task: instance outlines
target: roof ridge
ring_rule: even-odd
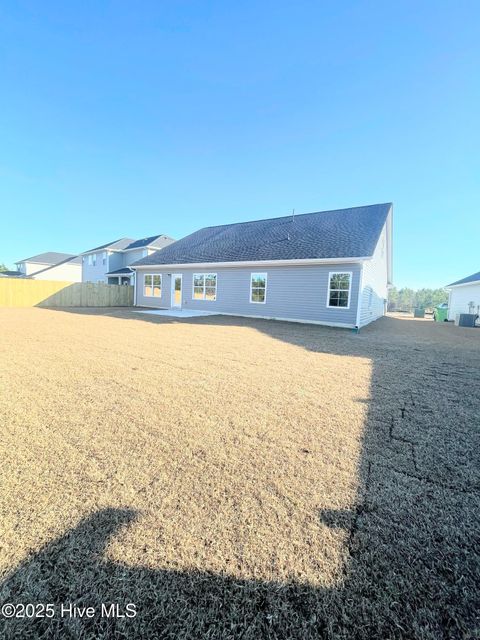
[[[65,252],[53,251],[48,251],[38,254],[34,255],[24,259],[18,260],[14,263],[17,264],[23,262],[33,261],[33,259],[43,256],[47,256],[50,254],[54,254],[71,257],[69,258],[77,257],[78,254],[73,254]]]
[[[386,202],[382,203],[378,203],[367,205],[361,205],[343,208],[339,208],[331,210],[325,210],[301,213],[290,214],[282,216],[277,216],[270,218],[262,218],[254,220],[245,221],[221,224],[222,225],[210,225],[202,228],[199,230],[223,227],[228,227],[237,225],[248,224],[259,222],[287,219],[292,218],[292,214],[296,218],[311,215],[326,213],[346,212],[355,209],[362,209],[381,206],[393,206],[393,202]]]

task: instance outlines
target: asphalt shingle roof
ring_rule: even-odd
[[[129,267],[125,267],[112,271],[109,272],[105,275],[117,275],[128,274],[126,275],[133,273],[133,270]]]
[[[82,261],[82,257],[80,256],[71,256],[59,262],[60,263],[53,264],[43,269],[32,274],[30,275],[37,275],[41,273],[43,273],[61,265],[69,263],[79,265],[81,265]]]
[[[175,264],[308,259],[321,259],[351,257],[366,257],[372,255],[392,204],[386,203],[330,211],[318,212],[203,228],[180,240],[136,262],[131,266]]]
[[[480,272],[478,272],[473,274],[455,282],[454,282],[446,286],[450,287],[458,285],[466,284],[475,282],[480,281]]]
[[[54,252],[46,252],[32,257],[17,261],[17,263],[23,262],[27,262],[45,264],[54,265],[69,259],[77,257],[73,254],[62,253]]]
[[[83,252],[83,254],[86,254],[105,249],[118,250],[122,250],[135,241],[131,238],[122,238],[99,246]]]
[[[149,246],[158,246],[160,249],[163,245],[162,240],[166,240],[173,241],[173,239],[163,234],[159,234],[152,236],[137,240],[133,242],[124,249],[128,250],[141,248]]]
[[[27,277],[22,272],[18,271],[6,270],[8,271],[4,271],[0,272],[0,277],[16,277],[20,278]]]

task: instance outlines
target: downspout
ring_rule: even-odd
[[[363,282],[364,266],[364,262],[362,262],[360,268],[360,273],[358,290],[357,295],[357,307],[356,322],[354,332],[358,333],[360,329],[361,309],[363,294]]]
[[[137,273],[135,269],[133,269],[134,277],[134,299],[133,306],[137,306]]]

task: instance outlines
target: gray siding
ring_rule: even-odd
[[[125,267],[137,261],[146,255],[146,248],[142,248],[137,250],[125,252],[118,251],[108,252],[107,264],[103,266],[102,261],[103,251],[96,251],[97,263],[95,266],[88,266],[88,255],[83,256],[82,269],[82,282],[93,282],[102,281],[107,282],[108,279],[107,272],[114,271]]]
[[[124,253],[124,266],[128,266],[141,259],[147,255],[147,250],[145,247],[140,249],[136,250],[129,251]]]
[[[146,270],[138,270],[136,298],[136,305],[164,308],[171,308],[171,273],[178,273],[183,275],[182,308],[241,315],[290,319],[355,326],[356,322],[360,263],[305,266],[271,267],[260,266],[251,268],[189,269],[167,270],[157,267]],[[352,285],[349,309],[327,308],[327,299],[329,271],[352,271]],[[193,273],[200,272],[217,272],[217,301],[193,300]],[[266,304],[250,303],[250,274],[256,272],[266,272],[268,277]],[[158,298],[143,296],[144,273],[162,273],[162,296]]]
[[[96,265],[94,266],[88,264],[88,255],[82,256],[82,282],[93,282],[104,281],[106,280],[105,275],[109,268],[109,259],[113,256],[107,256],[106,264],[104,266],[102,261],[103,251],[92,252],[92,254],[96,254]]]
[[[113,271],[124,267],[125,265],[124,254],[119,252],[110,252],[108,258],[108,271]]]
[[[377,319],[385,314],[386,301],[388,294],[387,279],[388,281],[387,264],[387,230],[385,224],[371,260],[365,261],[363,265],[362,288],[360,299],[360,308],[359,327],[364,326]]]

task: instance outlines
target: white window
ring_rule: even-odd
[[[103,252],[102,257],[102,264],[105,265],[106,265],[107,261],[107,252]]]
[[[195,273],[193,276],[193,289],[192,298],[195,300],[200,300],[215,301],[217,292],[217,273]]]
[[[350,298],[352,274],[351,272],[329,272],[329,283],[327,299],[327,307],[348,309],[350,305]]]
[[[251,273],[250,294],[250,303],[259,303],[261,304],[266,302],[267,280],[267,273]]]
[[[161,274],[144,274],[144,297],[161,297],[162,293],[162,278]]]
[[[93,265],[93,256],[94,255],[90,254],[88,256],[88,265],[91,266]]]

